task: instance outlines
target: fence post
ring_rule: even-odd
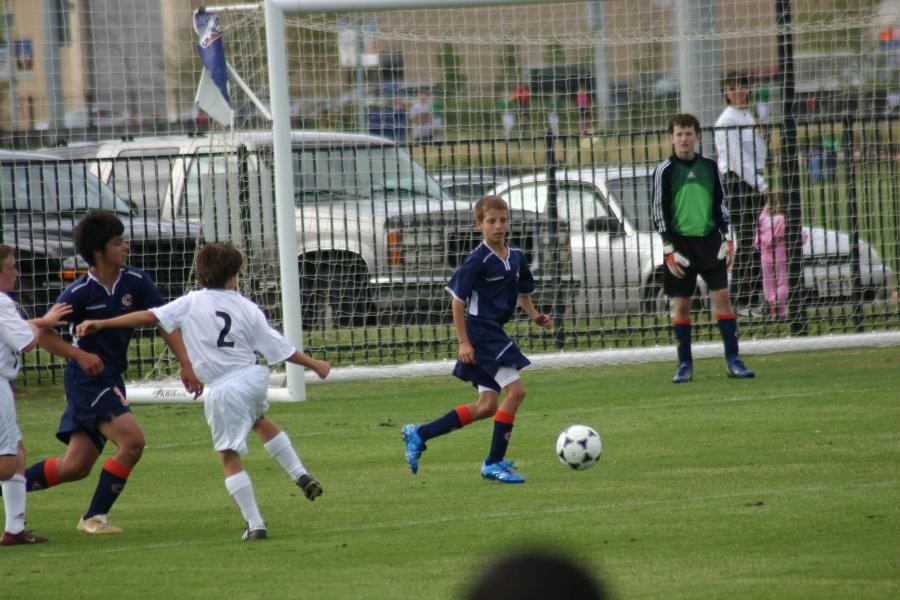
[[[795,99],[793,47],[791,28],[791,0],[776,0],[775,5],[776,18],[778,29],[778,50],[779,62],[783,79],[782,85],[783,107],[780,161],[781,189],[785,199],[785,219],[789,269],[789,308],[791,333],[804,336],[808,334],[808,321],[803,274],[800,180],[798,170],[798,154]]]
[[[847,190],[847,204],[850,245],[851,291],[851,301],[853,308],[853,319],[855,332],[864,332],[862,303],[863,297],[860,270],[859,235],[859,225],[856,186],[855,163],[855,140],[853,128],[854,124],[850,114],[845,112],[842,119],[845,139],[847,140],[844,151],[845,155]]]
[[[547,180],[548,186],[547,209],[549,221],[551,244],[551,259],[553,294],[552,316],[556,333],[556,342],[558,349],[563,350],[565,343],[564,316],[565,304],[563,300],[560,261],[560,255],[558,197],[558,183],[556,177],[558,162],[556,157],[555,146],[556,138],[553,134],[552,130],[548,128],[545,137],[545,151],[547,167]]]

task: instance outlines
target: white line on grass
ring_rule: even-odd
[[[560,505],[537,510],[518,510],[507,508],[483,516],[488,519],[497,518],[526,517],[538,514],[569,514],[616,507],[630,509],[659,504],[686,503],[699,503],[736,498],[757,498],[761,496],[828,492],[833,486],[817,485],[785,488],[754,489],[724,494],[678,498],[645,499],[627,503],[622,501],[592,502],[588,505],[574,507]],[[355,524],[347,527],[307,530],[294,533],[280,533],[267,543],[296,539],[309,540],[315,536],[351,533],[363,530],[368,531],[384,529],[406,529],[413,527],[459,522],[457,516],[438,517],[426,519],[385,522],[381,514],[376,522],[368,524]],[[212,541],[181,541],[100,548],[94,545],[89,549],[92,555],[172,548],[187,546],[212,546],[239,545],[243,543],[234,536],[226,540]],[[866,488],[890,487],[900,484],[900,480],[894,479],[849,485],[845,487]],[[32,558],[61,558],[83,554],[84,548],[73,548],[72,551],[43,553]]]

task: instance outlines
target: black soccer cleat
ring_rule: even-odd
[[[244,532],[242,536],[242,540],[248,541],[261,540],[267,538],[267,529],[264,527],[258,527],[254,529],[250,529],[249,526]]]
[[[298,477],[295,483],[303,492],[306,498],[312,501],[323,494],[323,488],[319,481],[309,474],[305,473]]]

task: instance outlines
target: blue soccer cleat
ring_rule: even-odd
[[[734,356],[726,360],[726,371],[729,377],[738,378],[753,378],[756,374],[747,368],[742,361],[739,356]]]
[[[426,446],[418,434],[419,426],[414,424],[408,424],[402,427],[402,436],[406,446],[406,459],[412,473],[416,474],[418,470],[418,461],[423,451],[426,450]]]
[[[501,461],[489,465],[484,463],[481,470],[481,474],[484,479],[496,481],[502,483],[524,483],[526,479],[514,472],[515,467],[512,461],[501,460]]]
[[[678,366],[675,374],[671,382],[678,384],[679,383],[691,382],[693,375],[693,368],[691,362],[681,362]]]

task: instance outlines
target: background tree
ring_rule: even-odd
[[[442,77],[438,91],[439,95],[443,96],[445,100],[449,97],[456,97],[461,95],[464,91],[467,83],[468,77],[463,71],[463,61],[452,43],[448,42],[444,42],[439,46],[437,54],[437,60],[442,72]]]

